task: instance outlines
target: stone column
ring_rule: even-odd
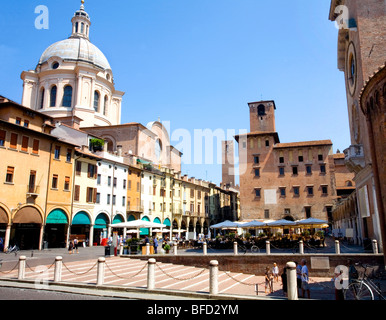
[[[62,271],[62,262],[63,258],[61,256],[57,256],[55,259],[54,279],[54,282],[59,282],[61,281]]]
[[[378,254],[378,244],[376,239],[374,239],[373,241],[372,239],[372,244],[373,252],[374,254]]]
[[[150,290],[154,290],[155,286],[155,268],[156,260],[153,258],[152,258],[148,260],[148,264],[147,281],[147,289]]]
[[[211,278],[209,279],[210,285],[209,292],[211,295],[215,295],[218,294],[218,264],[219,264],[217,260],[211,260],[210,263],[209,277]]]
[[[298,300],[297,278],[296,269],[296,264],[293,262],[289,262],[286,264],[287,272],[287,284],[288,300]]]
[[[23,280],[25,277],[26,258],[26,256],[20,256],[19,258],[18,275],[18,280]]]
[[[269,255],[270,255],[270,241],[266,241],[266,254]]]
[[[299,252],[300,254],[304,254],[304,244],[302,240],[300,240],[299,243]]]
[[[238,251],[237,242],[234,242],[234,255],[237,255],[238,253]]]
[[[105,264],[105,259],[104,257],[100,257],[99,259],[98,257],[97,272],[97,285],[103,285],[104,283]]]
[[[94,225],[92,224],[90,225],[89,240],[89,247],[92,247],[93,245],[93,241]]]
[[[8,224],[6,230],[4,242],[4,250],[3,250],[4,252],[6,248],[9,247],[9,243],[11,230],[11,224]]]
[[[335,240],[335,252],[336,254],[340,254],[340,245],[339,240]]]
[[[207,244],[205,241],[203,244],[203,255],[207,255]]]

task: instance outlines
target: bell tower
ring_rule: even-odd
[[[274,101],[261,101],[248,103],[250,111],[250,132],[276,132],[275,125],[275,113],[276,107]]]

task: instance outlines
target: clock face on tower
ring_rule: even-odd
[[[351,96],[353,96],[355,92],[357,79],[357,64],[355,48],[353,43],[350,43],[347,54],[346,61],[346,68],[347,86]]]

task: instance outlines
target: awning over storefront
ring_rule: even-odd
[[[120,215],[116,215],[113,220],[113,223],[111,224],[115,224],[124,222],[124,220],[122,216]]]
[[[42,224],[42,218],[38,210],[35,208],[31,206],[27,206],[22,208],[18,211],[13,219],[13,223],[18,224]]]
[[[47,218],[46,224],[68,224],[68,219],[64,211],[60,209],[56,209],[52,211]]]
[[[88,214],[82,211],[76,214],[73,220],[72,225],[90,225],[91,223],[90,219],[89,218]]]
[[[102,213],[98,215],[95,222],[94,229],[106,229],[109,222],[108,219],[105,214]]]

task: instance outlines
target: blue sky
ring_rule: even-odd
[[[194,130],[245,130],[249,130],[248,102],[262,100],[276,100],[276,126],[281,142],[288,142],[331,139],[334,145],[334,153],[338,148],[342,151],[350,145],[347,108],[343,73],[337,70],[337,30],[332,22],[328,20],[330,1],[282,0],[274,1],[252,0],[86,0],[85,7],[91,18],[90,39],[108,58],[114,74],[116,89],[126,92],[123,102],[122,122],[139,122],[145,125],[153,120],[170,121],[170,134],[176,133],[180,129],[188,130],[193,135]],[[71,18],[80,5],[80,0],[22,0],[3,2],[0,26],[0,93],[21,103],[22,87],[20,75],[23,70],[34,69],[43,51],[54,42],[67,38],[71,32]],[[183,173],[217,183],[221,182],[221,166],[205,164],[182,165]],[[49,10],[49,30],[39,30],[35,28],[35,8],[39,5],[46,5]],[[177,146],[181,141],[176,140],[171,143]],[[218,160],[214,155],[213,160],[216,164]],[[191,153],[182,150],[186,156]]]

